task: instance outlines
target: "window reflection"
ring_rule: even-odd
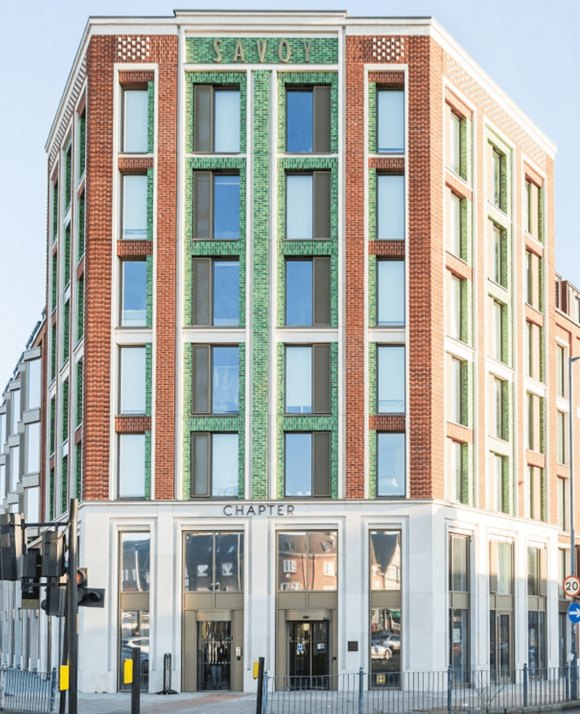
[[[371,590],[377,591],[392,590],[400,590],[401,586],[401,537],[399,532],[391,531],[370,531],[370,546]]]
[[[337,591],[337,532],[318,531],[302,532],[295,531],[278,533],[278,587],[280,591]]]
[[[241,592],[243,588],[244,542],[243,533],[237,532],[224,532],[220,533],[185,533],[185,578],[184,589],[189,592]]]
[[[145,610],[121,611],[120,646],[120,665],[119,670],[121,674],[120,689],[125,690],[131,689],[131,685],[123,683],[122,673],[124,660],[131,660],[135,649],[140,647],[140,669],[141,677],[140,681],[141,691],[148,691],[149,661],[149,640],[150,624],[149,611]]]
[[[381,608],[372,608],[371,613],[370,631],[371,645],[371,684],[375,687],[396,687],[400,686],[401,652],[401,610],[387,607]]]
[[[122,577],[121,592],[149,592],[150,572],[150,535],[147,533],[123,533],[121,537]]]

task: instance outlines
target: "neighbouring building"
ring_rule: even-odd
[[[173,18],[92,18],[88,22],[47,142],[49,186],[48,274],[42,507],[49,520],[62,516],[72,495],[80,498],[80,563],[88,568],[90,586],[106,588],[106,608],[80,612],[80,690],[114,691],[120,688],[120,661],[138,644],[144,653],[145,687],[161,690],[164,653],[171,653],[175,689],[254,689],[251,662],[263,655],[270,673],[314,676],[367,669],[370,687],[398,686],[400,671],[492,669],[499,675],[527,663],[532,673],[564,662],[567,637],[561,582],[569,563],[568,356],[580,354],[577,291],[561,281],[554,291],[554,146],[443,28],[432,18],[355,18],[343,12],[242,12],[176,11]],[[55,662],[57,627],[40,653],[48,667]]]

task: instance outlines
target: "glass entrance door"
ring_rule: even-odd
[[[289,622],[289,660],[290,688],[295,689],[329,689],[329,621],[315,621],[313,622]]]
[[[490,613],[490,666],[492,670],[498,678],[509,678],[511,671],[511,613],[492,611]]]
[[[231,664],[231,621],[199,621],[198,627],[197,678],[197,689],[201,691],[208,690],[229,690],[231,686],[230,674]]]

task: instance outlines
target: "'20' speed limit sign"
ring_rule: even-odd
[[[565,596],[568,598],[575,598],[580,597],[580,578],[571,575],[566,577],[563,584]]]

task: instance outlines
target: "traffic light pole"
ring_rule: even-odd
[[[78,677],[77,646],[78,642],[77,633],[77,622],[78,600],[76,577],[78,565],[78,505],[77,500],[73,498],[70,502],[69,515],[68,576],[67,621],[69,665],[69,714],[77,714],[77,693]]]

